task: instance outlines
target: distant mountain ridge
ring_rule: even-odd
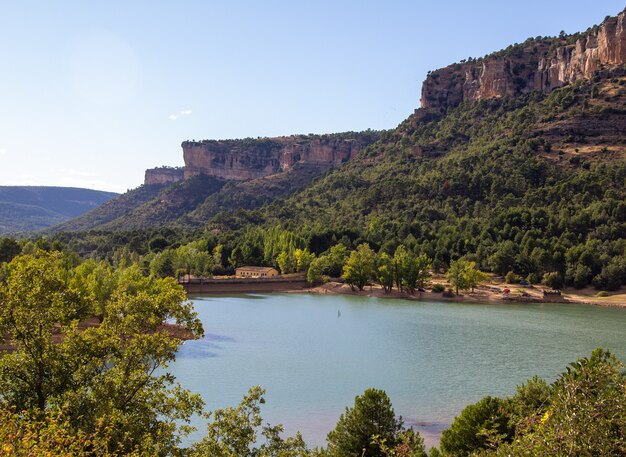
[[[0,186],[0,234],[8,234],[35,231],[49,227],[81,215],[96,208],[103,203],[120,195],[116,193],[87,189],[68,187],[36,186]]]

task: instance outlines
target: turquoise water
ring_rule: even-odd
[[[250,386],[258,384],[267,390],[263,414],[266,423],[284,423],[287,434],[300,430],[309,445],[321,445],[345,408],[368,387],[384,389],[392,400],[396,413],[403,416],[407,424],[415,424],[430,444],[435,444],[439,433],[464,406],[487,395],[510,395],[516,386],[536,374],[553,381],[568,363],[600,346],[610,349],[622,360],[626,360],[626,310],[569,304],[526,304],[522,305],[464,304],[305,294],[257,294],[231,297],[193,297],[195,307],[204,324],[206,336],[203,340],[185,342],[169,369],[183,386],[202,395],[209,409],[236,405]],[[203,421],[199,419],[194,423],[200,430],[190,438],[197,439],[203,435]]]

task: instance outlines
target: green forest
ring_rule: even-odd
[[[626,452],[626,380],[624,366],[608,352],[598,348],[589,357],[576,360],[551,384],[536,377],[519,386],[513,395],[505,398],[487,397],[463,409],[444,433],[439,447],[427,451],[421,436],[396,416],[390,399],[383,390],[367,389],[342,414],[323,447],[310,449],[299,434],[283,438],[283,426],[266,424],[261,413],[265,392],[260,386],[252,387],[239,405],[206,413],[201,398],[178,385],[172,376],[160,370],[173,360],[181,338],[198,338],[204,331],[182,287],[173,279],[144,274],[136,264],[112,266],[105,261],[81,260],[75,254],[29,244],[0,266],[0,329],[4,338],[0,362],[0,455],[135,456],[288,457],[418,456],[577,455],[581,456],[622,455]],[[187,424],[192,414],[203,414],[207,422],[204,438],[190,446],[183,446],[181,439],[192,430]],[[350,255],[366,255],[369,248],[364,244]]]
[[[591,284],[600,290],[616,290],[626,282],[626,165],[621,120],[626,113],[626,78],[621,70],[600,72],[593,80],[579,82],[546,94],[534,93],[513,99],[494,99],[465,104],[416,124],[411,116],[396,129],[388,131],[351,161],[314,180],[312,184],[286,197],[276,198],[253,210],[227,204],[201,226],[184,224],[184,219],[174,218],[162,228],[107,231],[64,232],[48,236],[48,242],[57,241],[78,254],[112,261],[121,255],[151,264],[145,267],[175,275],[177,270],[206,275],[230,273],[240,265],[280,266],[278,256],[284,249],[290,258],[297,247],[319,258],[328,255],[332,247],[342,244],[349,252],[365,242],[378,254],[393,255],[401,244],[414,255],[429,258],[434,272],[445,272],[455,260],[474,262],[480,270],[503,276],[509,272],[536,284],[547,274],[556,275],[565,286],[581,288]],[[176,261],[186,251],[195,251],[202,257],[202,267],[189,268],[189,261]],[[290,260],[284,272],[294,271]],[[157,265],[165,262],[165,270]]]
[[[282,425],[269,425],[263,420],[264,388],[254,385],[238,405],[207,412],[201,397],[186,390],[164,371],[184,339],[202,338],[204,330],[180,282],[181,278],[232,275],[239,265],[272,266],[283,274],[300,273],[312,286],[337,278],[359,291],[376,281],[387,293],[393,289],[411,294],[426,288],[452,296],[473,289],[493,274],[511,283],[543,284],[550,289],[595,287],[599,291],[617,291],[626,283],[626,68],[600,69],[592,79],[573,83],[551,92],[483,100],[407,118],[395,130],[360,132],[369,144],[348,162],[317,176],[298,169],[276,181],[229,183],[203,175],[171,186],[142,186],[68,226],[76,231],[52,231],[20,239],[0,237],[0,456],[63,456],[362,457],[600,455],[626,455],[626,373],[623,363],[601,348],[565,367],[553,383],[534,376],[507,398],[486,397],[462,410],[442,436],[439,447],[427,450],[423,438],[396,415],[390,398],[383,390],[367,389],[347,406],[322,447],[312,449],[299,434],[285,438]],[[207,424],[203,438],[193,445],[184,445],[192,415],[201,415]],[[236,143],[243,148],[256,141],[272,150],[276,144],[247,138]],[[430,281],[436,274],[447,278],[449,287]]]

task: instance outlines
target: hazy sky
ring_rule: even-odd
[[[527,0],[519,2],[477,0],[401,1],[236,1],[56,1],[0,0],[0,185],[34,184],[72,186],[121,191],[141,185],[145,168],[163,165],[183,165],[180,144],[184,139],[216,139],[393,128],[419,105],[419,91],[426,72],[470,56],[478,57],[533,36],[581,31],[624,9],[625,0]]]

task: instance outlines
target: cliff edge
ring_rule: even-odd
[[[429,73],[422,87],[420,109],[416,110],[415,117],[416,121],[425,118],[430,113],[444,112],[447,108],[456,106],[463,102],[499,97],[513,97],[536,91],[547,92],[578,80],[591,78],[595,72],[607,67],[614,67],[626,64],[626,9],[615,17],[607,17],[600,26],[591,28],[584,33],[568,36],[564,35],[554,38],[535,38],[480,59],[472,59],[448,66]]]
[[[328,168],[346,162],[360,150],[372,141],[356,133],[352,138],[334,135],[322,136],[297,136],[255,139],[187,141],[182,143],[185,166],[184,171],[185,180],[200,173],[229,180],[242,180],[255,179],[291,170],[296,163]]]

